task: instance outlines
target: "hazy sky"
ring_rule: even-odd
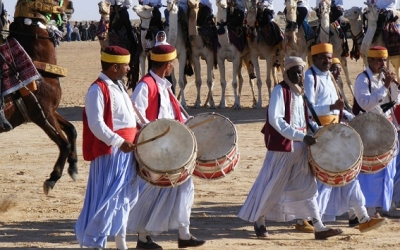
[[[100,16],[98,10],[98,5],[99,0],[75,0],[73,2],[75,11],[71,19],[74,20],[84,21],[85,20],[99,20]],[[364,7],[365,0],[343,0],[345,9],[351,8],[353,6]],[[12,20],[14,13],[14,8],[17,0],[3,0],[5,7],[8,11],[10,15]],[[283,0],[274,0],[274,8],[276,12],[284,10]],[[131,8],[129,11],[131,19],[138,19],[137,15],[136,15]],[[320,0],[309,0],[311,7],[315,7],[315,3]],[[213,3],[214,13],[216,13],[217,9],[215,5],[215,0],[211,0]],[[137,5],[139,0],[133,0],[133,5]],[[167,0],[162,0],[165,5]]]

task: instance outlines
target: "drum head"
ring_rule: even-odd
[[[393,148],[396,141],[397,135],[394,125],[387,119],[382,115],[375,113],[367,112],[369,113],[363,113],[357,116],[351,121],[349,122],[349,126],[353,127],[357,131],[361,137],[363,143],[364,149],[364,156],[368,156],[372,157],[381,155],[389,151]]]
[[[362,142],[360,137],[354,129],[343,124],[330,124],[316,131],[317,143],[311,146],[310,145],[311,156],[316,163],[321,168],[333,173],[338,173],[346,171],[353,167],[361,158],[363,150],[362,147]]]
[[[183,124],[171,119],[160,119],[149,123],[142,128],[139,132],[136,139],[136,143],[141,142],[163,133],[169,126],[170,130],[166,135],[151,142],[138,146],[135,152],[135,155],[140,163],[141,163],[151,170],[161,173],[165,173],[177,171],[193,160],[193,155],[196,154],[196,140],[193,133]]]
[[[213,113],[201,113],[188,120],[186,124],[189,128],[203,122],[204,123],[192,128],[191,129],[195,135],[198,147],[197,160],[202,161],[212,161],[218,159],[227,155],[233,150],[237,143],[238,138],[237,136],[236,129],[232,122],[227,118],[221,115]],[[211,119],[206,122],[205,121]]]

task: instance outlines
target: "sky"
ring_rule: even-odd
[[[100,19],[100,15],[98,11],[98,5],[97,5],[100,0],[75,0],[73,2],[75,11],[70,20],[77,21],[85,21],[98,20]],[[17,0],[3,0],[5,7],[10,15],[10,20],[13,20],[14,11]],[[348,9],[354,6],[363,7],[366,0],[343,0],[345,9]],[[283,11],[284,7],[284,0],[274,0],[274,6],[275,12]],[[138,17],[134,11],[130,8],[129,13],[131,19],[138,19]],[[315,7],[317,0],[309,0],[310,7]],[[210,0],[213,2],[214,14],[216,13],[217,9],[215,5],[215,0]],[[133,5],[137,5],[139,0],[132,0]],[[167,5],[166,4],[166,0],[162,0],[163,4]]]

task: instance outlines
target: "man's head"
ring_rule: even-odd
[[[172,72],[174,64],[175,58],[176,60],[177,54],[176,49],[172,46],[168,44],[163,44],[156,46],[154,46],[150,53],[150,58],[152,61],[152,70],[158,72],[155,72],[156,74],[161,73],[165,76],[169,76]]]
[[[130,55],[128,50],[118,46],[107,46],[101,54],[101,61],[102,69],[103,73],[107,75],[111,80],[122,80],[129,70]]]
[[[337,79],[340,74],[342,69],[340,60],[337,58],[333,58],[332,60],[332,64],[330,68],[330,72],[331,72],[335,79]]]
[[[289,56],[291,57],[286,57],[284,61],[284,65],[286,72],[287,75],[291,83],[295,84],[299,84],[302,82],[303,76],[303,71],[305,64],[305,62],[299,57]]]
[[[367,57],[368,65],[371,70],[374,74],[380,73],[382,68],[386,68],[387,64],[388,52],[386,48],[381,46],[373,46],[368,50]]]
[[[323,72],[325,72],[329,70],[331,66],[332,60],[332,56],[333,48],[332,44],[326,43],[321,43],[315,45],[311,47],[311,52],[313,63],[317,68]]]

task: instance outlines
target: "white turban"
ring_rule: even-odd
[[[304,67],[305,66],[305,62],[302,59],[302,58],[294,56],[289,56],[284,59],[284,67],[286,71],[292,67],[296,66],[300,66]]]

